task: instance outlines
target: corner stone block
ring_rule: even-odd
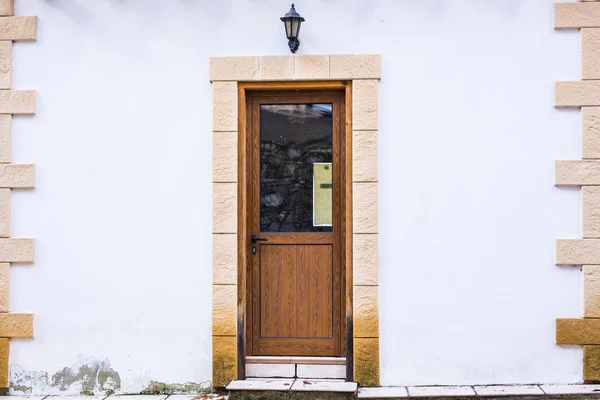
[[[357,80],[353,82],[353,93],[352,97],[353,109],[353,129],[357,131],[362,130],[378,130],[378,80]]]
[[[259,57],[215,57],[210,59],[210,81],[236,81],[255,80],[259,79]]]
[[[225,387],[232,381],[236,379],[237,373],[237,339],[235,336],[229,337],[217,336],[213,336],[212,343],[212,358],[213,366],[212,371],[213,379],[212,383],[213,387]]]
[[[589,318],[600,318],[600,266],[593,266],[587,265],[583,266],[584,280],[584,317]]]
[[[600,81],[594,81],[589,80],[585,81],[555,82],[555,107],[559,108],[563,107],[567,108],[569,107],[576,108],[583,107],[600,106]]]
[[[12,115],[0,115],[0,163],[11,163],[11,142],[12,120]]]
[[[213,131],[218,132],[232,132],[237,131],[238,126],[238,109],[237,82],[215,82],[213,85]]]
[[[331,79],[381,79],[381,59],[380,55],[330,55],[330,75]]]
[[[378,285],[378,234],[353,234],[353,280],[355,285]]]
[[[292,80],[294,77],[294,56],[264,56],[260,58],[260,80],[270,80],[274,81],[279,80]]]
[[[36,40],[36,32],[37,18],[32,16],[22,16],[16,17],[8,17],[0,18],[0,40],[19,41],[32,41]]]
[[[353,183],[353,227],[354,233],[378,233],[378,192],[377,183]]]
[[[295,80],[308,80],[329,79],[330,75],[330,57],[327,55],[300,55],[294,57],[295,61]]]
[[[238,147],[238,136],[237,132],[213,132],[213,182],[226,182],[233,183],[237,182],[238,168],[238,157],[237,153]]]
[[[582,223],[583,227],[583,234],[584,238],[600,238],[600,186],[582,186],[583,219]]]
[[[5,313],[10,311],[10,264],[6,263],[0,263],[0,312]]]
[[[14,0],[0,0],[0,16],[10,16],[14,15]]]
[[[556,265],[600,265],[600,239],[560,239],[556,241]]]
[[[34,239],[28,238],[0,238],[0,262],[7,262],[11,263],[24,262],[22,263],[34,262]]]
[[[8,388],[9,386],[9,338],[0,338],[0,388]]]
[[[10,237],[11,229],[11,189],[0,189],[0,238],[6,238]]]
[[[36,92],[31,90],[0,90],[0,114],[8,114],[31,115],[36,114]]]
[[[0,89],[11,89],[12,85],[12,47],[13,43],[10,41],[0,41]]]
[[[235,285],[237,282],[237,234],[213,234],[213,284],[228,285]]]
[[[379,378],[380,374],[379,365],[379,339],[375,338],[354,338],[354,380],[361,386],[379,386]]]
[[[354,338],[375,338],[379,337],[379,324],[378,301],[378,286],[354,286],[354,297],[353,304],[354,310],[353,314],[354,326]]]
[[[556,344],[561,345],[591,345],[600,344],[600,319],[573,319],[565,318],[565,319],[556,319]]]
[[[7,313],[0,313],[0,337],[17,338],[33,338],[33,314]]]
[[[583,349],[584,378],[584,382],[596,382],[600,381],[600,346],[584,346]]]
[[[586,28],[581,30],[582,36],[582,77],[584,80],[593,79],[600,79],[600,29],[592,28]]]
[[[353,131],[353,145],[352,149],[353,153],[353,182],[376,182],[378,179],[377,137],[379,133],[376,131]]]
[[[555,28],[558,29],[596,27],[600,27],[600,3],[591,2],[581,3],[555,3]]]
[[[31,164],[0,164],[0,188],[35,188],[35,165]]]
[[[218,336],[235,336],[237,332],[237,286],[233,285],[213,285],[213,303],[212,334]]]
[[[228,233],[232,234],[237,233],[237,184],[233,183],[213,183],[213,233]]]
[[[555,162],[555,184],[558,186],[573,186],[596,185],[600,185],[600,160],[559,160]]]
[[[582,110],[583,127],[582,148],[582,157],[585,159],[589,159],[600,158],[600,107],[584,107]]]

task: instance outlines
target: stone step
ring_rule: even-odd
[[[600,385],[477,385],[475,386],[423,386],[359,388],[357,395],[357,399],[388,400],[392,399],[403,400],[409,399],[428,400],[533,400],[600,400]]]
[[[356,398],[358,386],[355,382],[344,382],[328,380],[285,379],[255,380],[243,380],[231,382],[226,388],[229,392],[229,400],[351,400]]]

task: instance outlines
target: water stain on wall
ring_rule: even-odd
[[[16,366],[11,366],[11,379],[10,386],[12,392],[22,394],[67,392],[85,395],[102,394],[111,394],[120,390],[121,384],[121,379],[119,375],[111,366],[109,360],[101,360],[89,359],[79,359],[72,367],[66,367],[50,376],[47,372],[41,371],[26,371]]]
[[[118,372],[112,368],[109,360],[79,357],[72,366],[63,368],[53,374],[43,371],[28,371],[17,365],[11,365],[10,393],[14,395],[77,395],[108,395],[116,393],[125,394],[145,394],[150,395],[169,394],[180,394],[195,395],[212,393],[212,387],[211,382],[164,383],[150,380],[149,384],[142,390],[134,393],[124,393],[121,389],[121,378]]]

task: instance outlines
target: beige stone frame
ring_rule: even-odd
[[[213,307],[212,344],[213,386],[221,388],[237,378],[238,346],[237,330],[238,300],[238,219],[237,198],[238,167],[232,160],[238,159],[238,82],[270,81],[352,80],[353,204],[353,250],[354,380],[365,386],[379,386],[378,252],[378,204],[377,147],[378,123],[378,82],[380,78],[380,55],[317,55],[304,56],[226,57],[212,58],[210,64],[210,80],[213,84]]]
[[[14,17],[14,0],[0,0],[0,394],[7,394],[9,386],[9,339],[14,337],[25,338],[33,338],[33,314],[10,313],[10,263],[29,263],[34,261],[34,240],[26,238],[11,238],[11,189],[33,188],[35,184],[35,166],[26,164],[11,164],[11,137],[12,115],[36,114],[36,92],[27,90],[22,91],[12,90],[12,47],[14,41],[31,41],[36,39],[36,17]]]
[[[583,239],[561,239],[556,241],[556,265],[571,265],[582,266],[584,277],[584,318],[559,318],[556,322],[556,343],[566,345],[583,345],[584,355],[584,366],[583,377],[585,381],[594,382],[600,381],[600,178],[600,49],[600,2],[593,0],[582,0],[582,3],[555,3],[555,29],[580,29],[582,37],[582,80],[569,82],[557,82],[555,89],[555,107],[581,108],[583,124],[582,149],[582,160],[560,160],[555,163],[555,182],[557,186],[581,186],[583,205]]]

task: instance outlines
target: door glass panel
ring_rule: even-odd
[[[262,232],[332,232],[333,195],[332,104],[288,104],[286,105],[260,105],[260,228]]]

